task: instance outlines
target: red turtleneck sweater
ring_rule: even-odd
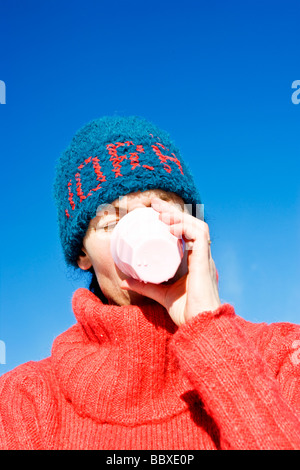
[[[0,449],[127,449],[174,450],[187,449],[300,449],[300,428],[299,419],[300,397],[299,376],[300,360],[294,345],[299,345],[300,333],[298,326],[290,324],[252,324],[237,316],[232,306],[225,304],[215,311],[202,313],[178,328],[174,324],[165,310],[157,304],[140,307],[130,306],[123,307],[103,305],[97,297],[86,289],[78,289],[73,296],[73,307],[77,323],[54,341],[51,356],[39,362],[29,362],[2,376],[0,380]]]

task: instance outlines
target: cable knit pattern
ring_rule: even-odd
[[[0,377],[0,449],[170,449],[300,449],[299,398],[299,363],[293,357],[295,341],[300,339],[299,327],[289,324],[252,324],[237,316],[232,306],[225,304],[215,311],[202,313],[177,329],[165,310],[159,304],[121,307],[105,305],[93,294],[85,289],[78,289],[73,296],[73,308],[77,323],[54,341],[51,357],[41,361],[27,363]]]

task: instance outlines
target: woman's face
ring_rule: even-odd
[[[128,277],[120,271],[113,261],[110,248],[110,243],[112,231],[118,221],[123,216],[127,213],[137,208],[146,207],[151,207],[151,197],[155,196],[181,207],[184,211],[184,202],[178,195],[155,189],[142,192],[131,193],[123,197],[116,200],[107,206],[103,206],[98,209],[96,217],[91,220],[85,236],[83,240],[82,254],[77,261],[80,269],[87,270],[93,267],[100,287],[105,297],[108,299],[109,303],[118,305],[141,304],[152,302],[152,300],[134,292],[121,289],[120,284],[122,280]],[[181,264],[173,280],[174,281],[184,275],[187,271],[186,250]]]

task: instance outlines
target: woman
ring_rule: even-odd
[[[293,360],[293,345],[300,337],[299,327],[291,324],[253,324],[238,317],[231,305],[221,303],[218,292],[216,269],[211,255],[209,229],[206,223],[194,216],[196,207],[201,202],[191,174],[179,151],[166,133],[142,118],[107,117],[90,122],[78,132],[58,162],[55,186],[55,193],[62,246],[67,264],[93,273],[93,291],[81,288],[74,293],[72,304],[77,323],[54,341],[51,356],[39,362],[24,364],[0,378],[0,447],[4,449],[289,449],[300,449],[299,396],[299,364]],[[114,263],[110,251],[111,232],[123,214],[139,208],[151,206],[173,234],[186,240],[188,249],[174,278],[169,282],[157,285],[136,281],[123,274]]]

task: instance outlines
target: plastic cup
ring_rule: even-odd
[[[145,282],[159,284],[168,280],[174,277],[183,257],[184,249],[184,241],[171,234],[167,225],[159,219],[159,213],[151,208],[137,208],[125,215],[118,223],[112,232],[111,245],[111,252],[115,263],[124,274],[135,279]]]

